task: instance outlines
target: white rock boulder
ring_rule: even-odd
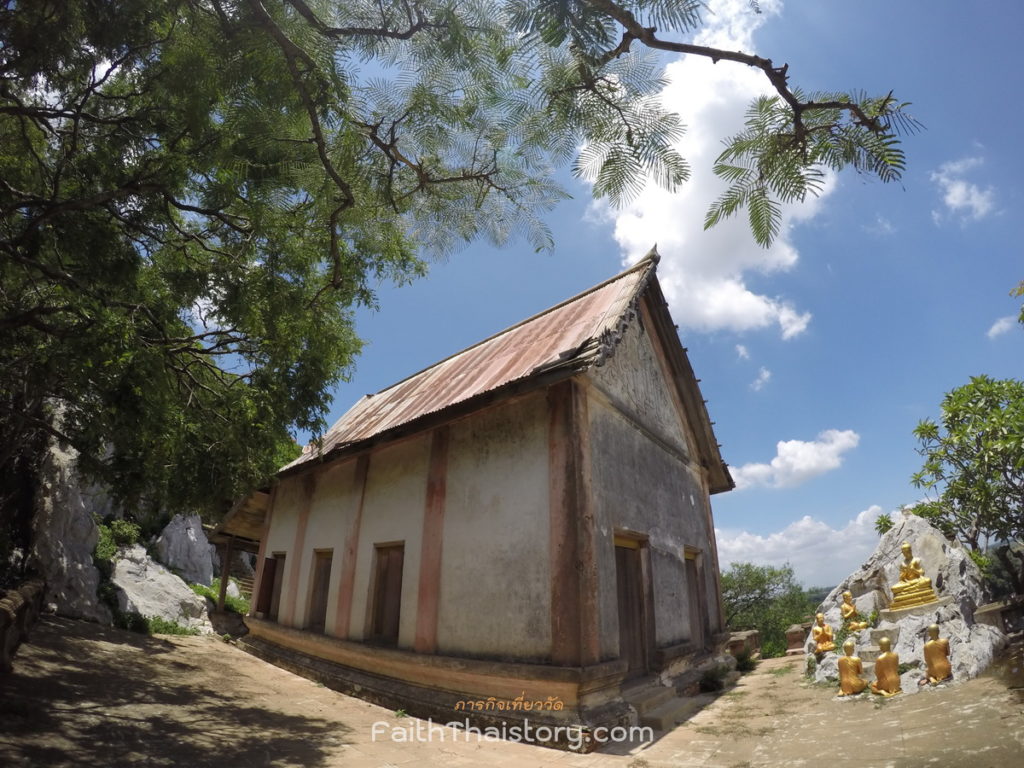
[[[974,622],[974,610],[985,601],[983,576],[962,545],[948,539],[924,519],[906,511],[881,539],[875,551],[865,564],[835,587],[817,610],[837,632],[843,624],[839,607],[843,591],[850,590],[860,613],[867,617],[875,610],[883,614],[876,628],[862,630],[853,634],[857,654],[870,654],[877,646],[877,638],[884,634],[889,636],[901,663],[918,665],[902,676],[904,692],[915,692],[924,667],[923,652],[929,624],[938,623],[941,637],[949,639],[954,681],[976,677],[990,665],[995,654],[1006,642],[1005,636],[994,627]],[[890,614],[886,611],[892,599],[891,585],[897,582],[903,557],[900,546],[905,541],[910,543],[915,557],[920,559],[940,602]],[[828,653],[818,663],[815,679],[822,683],[835,675],[835,653]],[[813,654],[814,643],[808,635],[805,650]]]
[[[158,617],[204,633],[214,632],[208,617],[206,600],[193,592],[183,580],[149,557],[141,545],[121,549],[116,557],[112,581],[117,590],[119,609],[125,613],[135,612],[147,618]]]
[[[82,482],[75,469],[77,451],[54,444],[46,454],[40,472],[40,486],[32,523],[31,565],[44,577],[46,584],[44,606],[60,615],[110,624],[110,610],[96,597],[101,575],[93,563],[92,557],[98,538],[98,529],[92,514],[102,517],[110,511],[110,502],[104,493]]]
[[[215,547],[210,544],[202,528],[201,518],[197,515],[187,516],[175,515],[158,537],[155,543],[156,558],[163,564],[180,575],[187,583],[197,583],[209,586],[213,580]]]

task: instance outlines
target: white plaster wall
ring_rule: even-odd
[[[350,639],[363,640],[368,632],[368,608],[375,543],[404,541],[403,579],[398,648],[411,648],[414,641],[417,609],[423,523],[430,449],[430,434],[425,434],[378,449],[370,455],[366,492],[360,529],[350,625]]]
[[[355,487],[355,473],[356,459],[334,463],[319,469],[306,530],[301,562],[295,619],[295,627],[308,627],[314,550],[333,550],[326,626],[324,631],[329,635],[334,632],[336,620],[335,608],[339,586],[345,539],[355,513],[359,498],[359,489]]]
[[[291,577],[290,572],[290,562],[295,553],[293,551],[295,536],[303,493],[303,481],[301,477],[293,476],[282,480],[277,488],[274,496],[270,527],[267,536],[265,556],[269,558],[276,553],[286,554],[286,564],[283,573],[277,576],[283,579],[281,589],[280,617],[286,616],[288,611],[287,604]]]
[[[540,661],[550,657],[551,637],[550,615],[548,421],[545,393],[539,393],[477,413],[452,425],[448,464],[438,624],[438,648],[440,653]]]

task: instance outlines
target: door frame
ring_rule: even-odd
[[[686,546],[684,550],[684,572],[687,583],[687,596],[688,604],[696,594],[697,602],[696,606],[690,605],[690,621],[692,625],[695,616],[700,627],[690,627],[691,643],[699,650],[705,650],[711,645],[711,632],[710,609],[707,597],[707,578],[705,573],[704,552],[698,548]],[[689,567],[692,561],[694,570],[695,580],[691,583]],[[701,629],[698,637],[696,629]]]
[[[371,564],[369,599],[367,605],[364,637],[365,641],[384,645],[395,646],[399,642],[401,622],[402,597],[405,581],[405,556],[406,542],[401,540],[382,542],[375,542]],[[381,635],[375,632],[379,617],[378,612],[381,608],[384,596],[383,592],[386,587],[381,581],[381,561],[382,551],[400,549],[402,553],[402,578],[400,583],[398,597],[399,627],[394,638]]]
[[[654,667],[656,643],[653,590],[649,541],[647,536],[633,531],[616,531],[613,538],[613,550],[620,547],[637,551],[637,558],[640,599],[639,625],[636,629],[638,634],[642,657],[642,666],[640,672],[629,677],[641,677],[651,673]],[[618,612],[618,557],[615,561],[616,575],[616,609]]]

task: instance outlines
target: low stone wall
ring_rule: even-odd
[[[986,604],[975,609],[974,617],[977,622],[995,627],[1006,634],[1010,634],[1024,630],[1024,597],[1014,597],[1005,600]]]
[[[759,632],[756,630],[746,630],[731,633],[728,641],[727,648],[728,653],[735,657],[741,654],[745,653],[752,657],[759,655],[761,645]]]
[[[41,609],[45,585],[42,579],[32,579],[16,589],[9,590],[0,597],[0,675],[11,671],[13,658],[19,645],[26,639],[39,616]]]

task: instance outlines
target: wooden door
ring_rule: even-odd
[[[325,630],[330,580],[333,556],[333,550],[316,550],[314,554],[312,586],[311,585],[309,616],[307,628],[312,631],[323,633]]]
[[[266,557],[264,560],[255,610],[257,614],[264,616],[268,616],[271,608],[274,589],[276,581],[276,570],[277,560],[273,557]]]
[[[277,621],[279,616],[282,588],[282,584],[284,579],[286,558],[286,554],[274,554],[275,568],[273,569],[274,579],[272,589],[271,602],[268,614],[268,618],[273,621]]]
[[[397,644],[399,631],[404,551],[404,544],[377,546],[376,551],[376,566],[371,633],[372,639],[387,644]]]
[[[699,555],[687,553],[685,561],[689,608],[690,626],[692,642],[699,649],[705,648],[708,643],[707,603],[705,585],[703,577]]]
[[[620,657],[628,662],[627,679],[644,675],[647,671],[646,647],[643,617],[643,588],[640,549],[636,547],[621,546],[615,545],[616,564]]]

